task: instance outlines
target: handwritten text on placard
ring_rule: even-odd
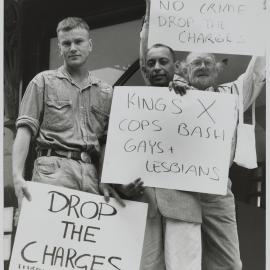
[[[151,2],[150,18],[149,47],[156,43],[163,43],[179,51],[190,51],[220,53],[259,55],[263,55],[264,51],[264,32],[260,30],[263,29],[265,23],[263,5],[262,1],[243,0],[209,1],[205,0],[156,0]],[[251,22],[251,18],[257,18]]]
[[[105,157],[102,175],[102,182],[127,183],[140,176],[146,185],[158,187],[221,194],[225,192],[228,174],[231,146],[231,142],[236,121],[236,99],[234,95],[196,91],[190,91],[183,97],[170,92],[168,88],[156,87],[116,87],[114,93]]]
[[[20,217],[13,250],[10,267],[10,270],[26,269],[45,270],[49,269],[54,270],[80,269],[89,270],[97,269],[104,270],[118,270],[130,269],[139,270],[144,233],[147,209],[146,204],[126,201],[127,206],[124,208],[118,205],[113,199],[107,204],[101,196],[64,188],[35,183],[28,183],[32,197],[32,202],[24,201]]]

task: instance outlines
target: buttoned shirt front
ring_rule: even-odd
[[[107,131],[112,95],[112,87],[89,74],[87,82],[83,88],[79,87],[63,66],[56,70],[44,71],[35,76],[33,80],[29,83],[22,101],[18,118],[16,122],[16,127],[26,126],[31,130],[32,134],[36,139],[38,149],[51,148],[58,150],[87,151],[94,147],[98,152],[100,148],[99,139],[106,135]]]

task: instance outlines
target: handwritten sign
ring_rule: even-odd
[[[144,236],[147,208],[146,204],[136,202],[126,201],[126,208],[119,206],[112,198],[108,204],[100,196],[74,190],[42,184],[34,183],[28,183],[32,197],[31,203],[24,199],[15,240],[10,266],[10,270],[28,269],[41,270],[64,270],[77,269],[92,270],[96,269],[103,270],[124,270],[128,269],[139,270],[140,260]]]
[[[227,184],[232,138],[237,119],[236,96],[228,94],[214,93],[193,90],[182,97],[171,92],[167,88],[157,87],[115,87],[109,126],[102,176],[102,182],[119,183],[128,183],[140,176],[147,186],[220,194],[225,194]]]
[[[265,43],[265,33],[264,29],[266,24],[265,15],[266,11],[263,8],[263,1],[245,0],[222,0],[218,1],[202,0],[155,0],[151,2],[150,17],[149,40],[148,47],[156,43],[163,43],[178,51],[188,51],[218,53],[224,53],[246,55],[264,55]]]

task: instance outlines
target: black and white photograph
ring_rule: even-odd
[[[3,68],[2,72],[3,90],[3,103],[2,188],[3,192],[2,225],[3,241],[0,268],[6,270],[197,270],[268,270],[267,244],[268,197],[266,179],[268,174],[269,158],[267,148],[267,102],[269,89],[267,51],[267,29],[269,10],[267,0],[113,0],[92,1],[88,0],[3,0]]]

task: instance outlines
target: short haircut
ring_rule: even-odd
[[[172,56],[174,62],[176,62],[176,55],[173,49],[170,47],[164,44],[158,43],[157,43],[153,45],[149,48],[148,49],[146,53],[146,57],[147,59],[148,52],[153,48],[167,48],[170,52],[170,53]]]
[[[61,31],[69,31],[76,28],[86,29],[90,36],[90,29],[87,23],[83,19],[76,17],[68,17],[59,22],[56,30],[57,34]]]

